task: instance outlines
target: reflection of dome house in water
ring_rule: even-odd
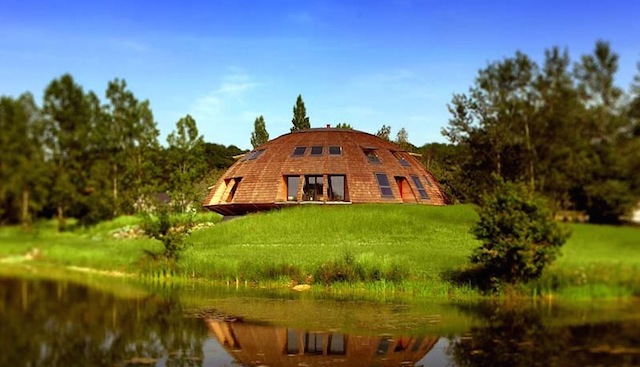
[[[343,204],[355,203],[412,203],[436,205],[446,205],[446,198],[439,184],[414,155],[403,150],[399,146],[373,135],[355,130],[339,129],[327,127],[304,130],[285,134],[262,145],[241,157],[212,188],[204,203],[205,207],[224,215],[235,215],[304,203]]]
[[[436,344],[440,337],[406,336],[397,336],[387,335],[371,336],[351,335],[334,332],[315,332],[239,322],[231,322],[207,320],[207,325],[221,345],[241,364],[247,366],[267,365],[272,366],[331,366],[335,365],[355,367],[384,366],[411,366],[425,356]]]

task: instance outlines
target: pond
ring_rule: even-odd
[[[426,366],[640,366],[640,304],[636,301],[563,305],[547,302],[526,304],[490,303],[411,304],[388,302],[317,300],[308,295],[294,293],[276,298],[248,293],[195,288],[142,287],[112,282],[105,287],[89,287],[72,282],[0,277],[0,366]]]

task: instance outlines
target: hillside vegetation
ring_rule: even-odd
[[[471,252],[479,244],[468,231],[478,217],[472,206],[461,205],[438,207],[413,205],[378,204],[339,206],[310,205],[234,218],[193,232],[186,238],[186,248],[174,262],[154,258],[148,254],[163,251],[159,241],[144,238],[130,239],[115,239],[112,233],[123,226],[132,226],[140,221],[135,217],[121,218],[92,227],[59,234],[53,222],[44,222],[32,233],[22,233],[18,227],[0,227],[0,268],[28,263],[30,267],[83,267],[165,281],[204,281],[241,287],[287,288],[299,284],[310,284],[313,292],[385,294],[425,297],[476,297],[480,294],[468,285],[451,283],[447,275],[468,265]],[[519,290],[524,294],[578,298],[640,296],[640,228],[583,224],[571,224],[572,236],[562,248],[559,259],[547,269],[539,280],[524,286]],[[218,217],[207,215],[201,221],[218,221]]]

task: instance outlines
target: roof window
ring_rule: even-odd
[[[295,147],[292,154],[293,157],[297,157],[304,156],[304,155],[306,151],[307,147],[303,146],[297,146],[299,147]]]
[[[323,146],[313,146],[311,147],[310,156],[322,156],[323,154]]]
[[[384,197],[393,197],[393,194],[390,183],[386,174],[382,173],[377,173],[375,174],[377,181],[378,185],[381,191],[381,195]]]

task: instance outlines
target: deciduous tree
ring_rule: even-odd
[[[255,148],[269,141],[269,135],[266,129],[265,118],[261,115],[255,119],[254,124],[254,130],[251,135],[251,144],[253,148]]]

